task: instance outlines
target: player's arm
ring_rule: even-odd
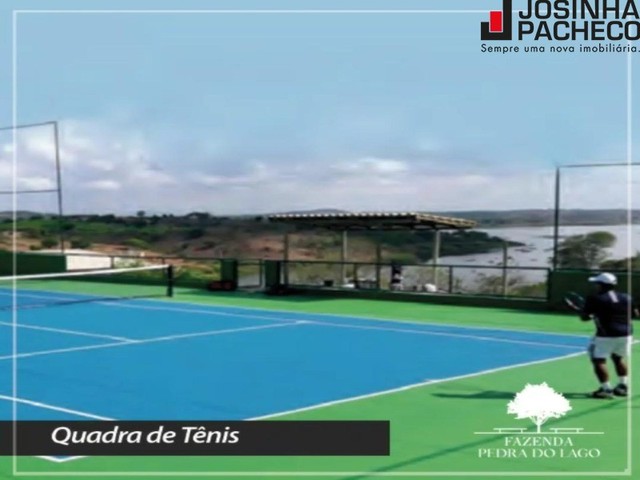
[[[593,298],[592,296],[588,296],[585,301],[584,305],[582,309],[579,313],[580,317],[582,321],[590,321],[592,318],[594,313],[593,302]]]

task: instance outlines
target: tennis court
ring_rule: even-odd
[[[287,419],[389,419],[392,423],[392,456],[388,458],[198,458],[115,459],[111,458],[49,459],[19,458],[18,470],[49,472],[179,471],[280,472],[311,471],[332,472],[516,471],[593,470],[605,472],[624,471],[626,464],[626,400],[598,403],[580,396],[594,387],[583,352],[590,330],[569,317],[485,309],[403,304],[360,300],[268,299],[258,295],[217,295],[178,290],[173,298],[166,297],[165,268],[149,270],[150,275],[158,274],[156,285],[142,285],[115,279],[113,275],[19,281],[17,295],[17,411],[19,420],[59,419],[178,420],[231,420],[281,417]],[[505,415],[507,401],[526,384],[543,381],[568,394],[578,415],[555,421],[559,425],[601,428],[608,436],[601,449],[617,442],[597,463],[590,460],[568,464],[556,460],[513,463],[498,459],[478,459],[477,447],[501,440],[474,436],[474,432],[501,426],[530,426]],[[11,419],[13,401],[11,369],[14,361],[12,338],[12,290],[6,284],[0,292],[0,319],[1,419]],[[343,478],[367,478],[344,474]]]

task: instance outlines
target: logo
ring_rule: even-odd
[[[512,40],[512,0],[503,0],[502,11],[489,11],[489,22],[481,22],[481,40]]]
[[[502,11],[495,10],[489,12],[489,21],[481,22],[481,41],[500,40],[507,41],[512,39],[523,40],[561,42],[591,41],[604,42],[628,42],[640,40],[640,9],[636,4],[637,0],[526,0],[524,9],[518,11],[514,23],[513,19],[512,0],[502,0]]]
[[[525,427],[495,427],[492,431],[480,432],[475,432],[476,435],[483,435],[502,436],[503,440],[499,448],[478,448],[478,458],[523,458],[546,459],[554,458],[577,459],[593,459],[600,458],[601,452],[591,440],[605,433],[601,432],[589,432],[579,427],[551,427],[543,430],[544,423],[552,419],[559,419],[567,415],[572,409],[570,402],[546,383],[532,385],[528,383],[507,405],[507,414],[514,415],[516,420],[529,420],[533,423],[534,429],[530,430]]]

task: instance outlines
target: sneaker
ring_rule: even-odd
[[[613,390],[613,394],[617,396],[624,397],[628,396],[628,389],[627,385],[622,384],[618,384]]]
[[[591,396],[592,398],[605,399],[612,399],[614,395],[612,391],[607,389],[601,388],[592,393]]]

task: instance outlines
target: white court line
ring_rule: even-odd
[[[113,343],[109,343],[76,347],[72,347],[61,349],[55,349],[43,351],[39,351],[14,355],[0,356],[0,361],[40,356],[45,355],[64,353],[90,350],[114,347],[134,344],[134,342],[117,342]]]
[[[301,320],[305,323],[344,328],[390,331],[395,332],[415,334],[454,337],[464,338],[482,341],[490,341],[502,343],[508,343],[565,348],[582,348],[581,346],[522,340],[508,339],[497,337],[484,336],[467,334],[444,332],[439,332],[428,330],[415,330],[376,326],[342,324],[310,320]],[[110,306],[121,308],[131,308],[161,310],[169,310],[218,316],[225,316],[283,322],[291,322],[296,319],[286,320],[282,320],[267,316],[221,312],[215,312],[203,310],[197,310],[179,309],[123,304],[107,304]],[[529,332],[522,332],[526,335]]]
[[[556,357],[511,365],[491,369],[483,370],[478,372],[439,379],[432,379],[421,382],[367,394],[331,401],[309,406],[248,419],[249,421],[264,420],[276,417],[308,411],[327,407],[376,397],[400,392],[422,387],[458,380],[467,379],[522,367],[543,364],[571,358],[586,354],[583,352],[576,352]]]
[[[155,310],[161,310],[208,315],[222,315],[249,318],[261,318],[282,322],[287,321],[271,317],[242,314],[220,311],[224,309],[234,309],[258,312],[280,313],[292,315],[307,315],[345,319],[350,319],[379,322],[386,322],[470,330],[479,330],[512,333],[520,333],[532,335],[545,335],[550,336],[573,337],[585,339],[589,338],[590,334],[580,334],[525,330],[521,329],[507,329],[494,327],[471,326],[437,322],[417,321],[389,318],[338,314],[330,313],[317,313],[288,310],[240,306],[186,302],[174,300],[170,301],[150,298],[143,301],[170,305],[175,303],[187,306],[203,307],[207,309],[178,308],[167,306],[150,306],[127,303],[94,302],[106,306],[124,308],[131,308]],[[72,298],[78,295],[89,296],[87,295],[51,291],[51,295],[22,294],[23,297],[48,299],[65,298]]]
[[[483,341],[491,341],[501,343],[507,343],[564,348],[582,348],[579,346],[520,340],[506,339],[495,337],[445,332],[438,332],[427,330],[416,330],[398,329],[387,327],[349,325],[309,320],[298,320],[294,319],[284,320],[269,316],[226,312],[217,310],[205,310],[187,309],[159,306],[151,306],[122,303],[95,302],[101,305],[119,308],[128,308],[148,310],[173,311],[184,313],[189,313],[214,316],[223,316],[263,320],[288,324],[299,322],[344,328],[352,328],[376,330],[381,330],[428,335],[465,338]],[[525,335],[529,335],[535,332],[514,330],[484,329],[480,327],[474,330],[498,331],[511,333],[520,332]],[[427,325],[419,322],[397,322],[393,320],[387,320],[394,323],[406,323],[418,325]],[[47,296],[26,295],[36,298],[52,298]],[[305,315],[301,312],[288,312],[292,314]],[[572,337],[589,338],[576,335],[566,335]],[[548,335],[543,331],[540,335]],[[382,321],[382,319],[377,319],[373,321]],[[232,309],[241,307],[228,307]],[[339,316],[337,318],[350,318]],[[360,319],[369,320],[364,318]]]
[[[124,337],[120,337],[107,335],[90,333],[81,331],[72,330],[38,326],[26,324],[17,324],[16,327],[19,328],[53,332],[72,335],[106,339],[120,341],[125,342],[130,341],[134,341],[134,339]],[[7,326],[11,327],[13,324],[9,322],[4,322],[0,321],[0,325]]]
[[[249,314],[234,313],[221,311],[184,309],[171,307],[138,305],[122,303],[110,303],[97,301],[96,303],[110,307],[123,308],[130,308],[148,310],[173,311],[184,313],[190,313],[214,316],[223,316],[271,321],[286,324],[304,323],[346,328],[389,331],[405,333],[452,337],[465,338],[482,341],[491,341],[501,343],[508,343],[538,346],[543,346],[574,349],[582,347],[573,345],[567,345],[521,340],[505,339],[501,338],[467,334],[444,332],[438,332],[427,330],[418,330],[398,329],[389,327],[367,326],[363,326],[340,324],[310,320],[295,320],[297,319],[284,320],[268,316]],[[505,332],[520,332],[515,330],[505,330]],[[411,324],[422,325],[420,322],[411,322]],[[293,314],[304,314],[299,312],[290,312]],[[46,298],[41,296],[33,295],[33,297]],[[530,334],[530,332],[522,331],[523,334]],[[477,330],[484,330],[480,328]]]
[[[33,352],[6,356],[0,356],[0,361],[18,358],[26,358],[47,355],[89,350],[93,350],[131,345],[137,345],[177,340],[180,339],[200,337],[242,332],[278,328],[300,325],[309,322],[301,321],[279,324],[254,326],[232,329],[216,330],[160,337],[122,342],[84,346]]]
[[[69,461],[78,460],[83,458],[87,458],[87,456],[79,456],[63,457],[57,458],[59,457],[47,456],[35,456],[35,458],[38,458],[56,463],[64,463]]]
[[[576,357],[586,354],[586,352],[576,352],[556,357],[550,358],[489,369],[478,372],[439,379],[430,380],[386,390],[322,403],[290,410],[247,419],[247,421],[251,421],[264,420],[273,418],[327,407],[376,397],[395,393],[432,385],[459,380],[472,378],[484,375],[530,366],[544,364]],[[640,340],[636,340],[632,344],[639,344]]]
[[[115,421],[115,419],[75,410],[35,401],[2,395],[0,395],[0,400],[5,400],[54,411],[62,412],[76,416],[103,421]],[[87,457],[85,456],[76,456],[61,458],[50,456],[37,456],[34,458],[38,458],[57,463],[61,463]]]
[[[395,388],[352,397],[345,398],[290,410],[247,419],[244,421],[254,421],[265,420],[273,418],[327,407],[385,395],[400,392],[417,388],[490,374],[522,367],[553,362],[579,356],[584,354],[584,352],[578,352],[548,359],[540,360],[501,367],[468,374],[426,381]],[[48,409],[73,413],[91,418],[113,421],[114,419],[103,417],[98,417],[92,414],[87,414],[44,404],[36,402],[22,401],[22,402]],[[62,458],[40,456],[40,458],[57,463],[62,463],[87,457],[81,456]],[[11,399],[9,397],[0,396],[0,399]]]
[[[57,406],[40,402],[19,398],[4,395],[0,395],[0,400],[4,400],[9,401],[54,411],[70,414],[76,416],[88,418],[96,420],[107,421],[113,421],[114,419],[89,413]]]
[[[467,379],[489,374],[496,373],[522,367],[544,364],[576,357],[586,354],[586,352],[575,352],[566,355],[528,362],[489,369],[478,372],[439,379],[434,379],[404,386],[372,393],[322,403],[309,406],[247,419],[247,421],[252,421],[263,420],[327,407],[376,397],[414,389],[427,386],[458,380]],[[639,344],[640,340],[634,340],[633,345]]]
[[[364,326],[337,324],[326,322],[309,321],[308,324],[341,328],[371,330],[387,331],[403,333],[440,336],[464,338],[473,340],[506,343],[548,347],[572,349],[579,349],[583,348],[582,346],[529,341],[523,340],[516,340],[493,337],[488,337],[465,334],[426,331],[373,326]]]
[[[512,329],[505,329],[490,327],[470,326],[442,323],[427,322],[377,317],[371,317],[323,313],[302,312],[287,310],[282,310],[213,304],[202,304],[176,301],[175,303],[200,307],[207,307],[207,310],[169,307],[156,307],[123,303],[115,303],[99,302],[112,307],[162,310],[210,315],[221,315],[248,318],[262,318],[277,321],[286,321],[271,317],[227,312],[221,311],[221,309],[235,309],[251,311],[280,313],[294,315],[308,315],[320,317],[327,317],[378,322],[385,322],[426,326],[471,330],[479,330],[500,332],[544,335],[583,338],[589,338],[589,334],[578,334]],[[175,302],[169,302],[165,300],[147,299],[143,301],[171,304]]]
[[[514,369],[524,367],[549,363],[576,357],[585,354],[585,352],[577,352],[561,356],[546,359],[505,366],[481,371],[473,373],[438,379],[429,380],[422,382],[357,396],[340,399],[308,406],[247,419],[244,421],[255,421],[266,420],[279,417],[328,407],[400,392],[433,385],[459,380],[467,379]],[[17,402],[26,403],[43,408],[71,413],[101,420],[111,421],[115,421],[115,419],[104,417],[99,417],[95,415],[62,408],[41,403],[18,399]],[[84,458],[89,458],[86,456],[76,456],[63,458],[59,458],[46,456],[38,456],[42,459],[57,463],[63,463]],[[8,397],[0,395],[0,399],[12,400],[12,397]],[[636,340],[632,344],[639,344],[640,340]]]

